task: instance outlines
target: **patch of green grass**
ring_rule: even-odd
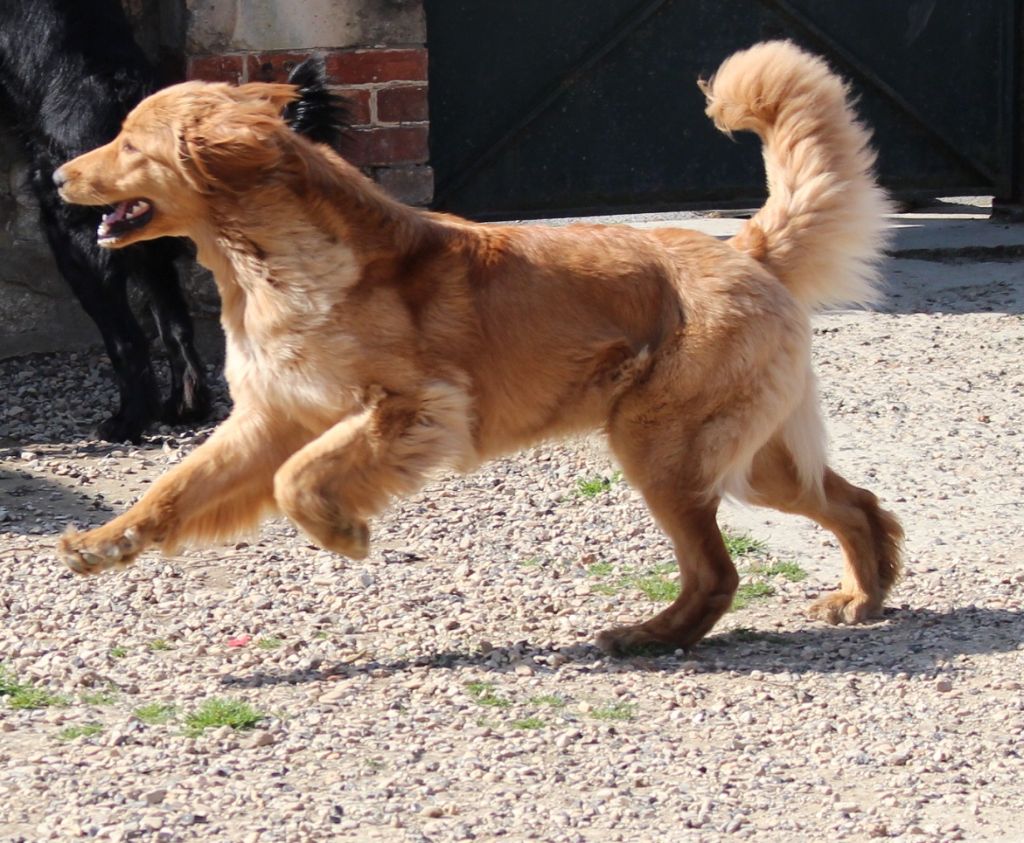
[[[765,577],[770,577],[781,576],[791,582],[799,582],[803,580],[808,576],[807,572],[796,563],[791,561],[776,561],[770,564],[763,564],[751,566],[751,572],[759,574]]]
[[[22,687],[15,679],[5,664],[0,663],[0,696],[12,695],[16,689]]]
[[[656,602],[670,602],[680,594],[678,581],[668,576],[676,570],[676,563],[665,563],[653,567],[643,572],[627,569],[618,577],[592,586],[593,591],[607,595],[614,595],[631,588],[639,590],[649,599]],[[587,569],[588,574],[599,577],[609,576],[614,568],[608,563],[596,563]]]
[[[596,719],[608,721],[628,721],[633,719],[635,715],[635,706],[629,703],[618,701],[608,705],[596,707],[589,712],[590,716]]]
[[[487,682],[468,682],[465,687],[470,696],[477,705],[500,708],[509,708],[512,704],[511,700],[498,695],[495,691],[493,683]]]
[[[16,690],[20,689],[22,686],[18,683],[5,664],[0,663],[0,696],[9,696],[14,694]]]
[[[650,575],[637,578],[634,582],[635,587],[641,591],[649,600],[656,602],[672,602],[678,597],[680,590],[678,582],[667,579],[659,575]]]
[[[264,719],[264,715],[243,701],[213,698],[207,700],[197,709],[187,714],[185,718],[185,731],[188,736],[195,737],[201,734],[207,729],[228,726],[235,730],[252,729],[260,720]]]
[[[174,705],[161,703],[151,703],[135,708],[132,715],[142,722],[151,725],[161,725],[167,723],[174,717],[176,709]]]
[[[44,689],[33,686],[22,686],[9,696],[9,704],[11,708],[28,710],[54,706],[66,706],[70,702],[66,696],[52,693]]]
[[[164,639],[158,638],[148,642],[147,646],[150,651],[157,652],[168,651],[172,649],[170,644]]]
[[[103,732],[103,725],[99,723],[88,723],[82,725],[74,726],[70,726],[62,730],[58,736],[61,741],[70,741],[80,737],[93,737]]]
[[[677,598],[681,589],[677,579],[669,578],[669,574],[674,573],[678,567],[673,563],[667,563],[655,567],[647,572],[632,578],[630,584],[642,592],[649,600],[657,602],[671,602]]]
[[[284,642],[281,638],[271,636],[260,638],[257,642],[257,646],[262,649],[267,650],[273,650],[281,647]]]
[[[19,682],[4,664],[0,664],[0,697],[7,697],[10,708],[26,710],[54,706],[66,706],[70,700],[65,696],[51,693],[45,689],[26,683]]]
[[[744,534],[742,535],[736,535],[723,531],[722,537],[728,551],[733,558],[760,553],[763,553],[766,549],[764,543]]]
[[[578,478],[576,482],[576,495],[588,499],[592,499],[609,490],[616,484],[622,480],[622,471],[616,471],[610,476],[594,476],[583,478]]]
[[[611,488],[610,482],[604,478],[579,478],[576,483],[576,492],[578,496],[589,499],[593,499],[603,492]]]
[[[620,593],[623,589],[622,583],[600,583],[592,586],[592,591],[607,596],[612,596]]]
[[[733,611],[743,609],[750,605],[753,601],[766,598],[774,594],[775,590],[770,584],[760,581],[754,581],[742,583],[739,587],[734,597],[731,608]]]
[[[128,653],[128,648],[121,646],[115,646],[110,649],[109,653],[110,657],[116,659],[120,659],[126,657]]]
[[[80,700],[84,705],[102,706],[111,705],[116,702],[116,694],[110,689],[106,690],[84,693],[80,695]]]
[[[557,695],[540,695],[532,697],[528,700],[528,704],[535,706],[542,706],[552,708],[563,708],[566,704],[565,699]]]
[[[520,719],[513,720],[510,725],[514,728],[524,730],[535,730],[543,728],[546,725],[544,720],[536,716],[533,716]]]

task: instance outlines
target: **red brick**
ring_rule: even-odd
[[[213,55],[193,57],[189,60],[187,71],[188,78],[206,81],[238,83],[242,79],[243,69],[243,57],[238,55]]]
[[[362,84],[378,82],[403,81],[427,81],[427,51],[423,49],[372,49],[370,50],[342,51],[331,53],[326,57],[327,72],[335,84]]]
[[[395,86],[380,89],[377,93],[377,120],[381,123],[402,123],[426,121],[428,117],[428,99],[426,86]]]
[[[426,161],[429,155],[427,126],[402,126],[357,130],[352,132],[350,145],[346,152],[346,157],[354,164],[359,166],[404,163],[421,163]]]
[[[370,103],[371,93],[370,89],[350,88],[341,88],[334,89],[345,98],[348,104],[349,114],[352,124],[356,126],[368,126],[371,121]]]
[[[248,56],[248,81],[273,82],[286,82],[288,76],[294,68],[310,57],[308,53],[268,53]]]

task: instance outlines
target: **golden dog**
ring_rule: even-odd
[[[842,587],[813,604],[812,615],[833,623],[856,623],[877,614],[900,570],[901,527],[870,492],[854,487],[828,468],[810,355],[810,313],[823,303],[864,302],[873,296],[887,201],[873,180],[869,134],[852,113],[844,84],[820,61],[786,42],[770,42],[731,56],[705,88],[708,114],[723,131],[752,130],[762,137],[770,194],[765,206],[728,242],[676,228],[650,231],[589,225],[563,228],[486,226],[409,208],[393,201],[333,152],[289,131],[278,114],[297,94],[290,85],[184,83],[154,94],[129,114],[117,139],[62,166],[55,177],[67,202],[116,206],[99,228],[100,244],[113,248],[164,235],[189,236],[220,288],[233,412],[207,442],[163,477],[128,511],[101,528],[61,538],[61,558],[79,574],[130,563],[142,550],[222,539],[254,526],[268,511],[281,511],[321,546],[354,558],[368,554],[368,519],[442,469],[470,470],[482,461],[548,437],[602,428],[623,470],[675,545],[683,588],[673,604],[647,622],[602,632],[598,643],[613,653],[650,642],[687,647],[702,638],[729,606],[740,579],[715,523],[719,500],[727,494],[813,519],[838,537],[846,559]]]

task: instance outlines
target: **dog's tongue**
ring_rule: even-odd
[[[128,201],[125,201],[118,203],[113,211],[103,216],[102,222],[108,226],[125,218],[130,204],[132,204]]]

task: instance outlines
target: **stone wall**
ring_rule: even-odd
[[[21,154],[19,143],[12,130],[0,124],[0,358],[57,348],[86,346],[100,342],[98,332],[78,304],[59,275],[38,223],[38,206],[28,184],[28,167]]]
[[[313,53],[325,56],[331,74],[351,102],[355,126],[347,156],[397,197],[414,204],[427,204],[433,196],[433,177],[428,161],[427,69],[426,34],[422,0],[121,0],[136,26],[138,40],[169,81],[182,77],[232,81],[282,80],[294,65]],[[0,357],[99,345],[99,334],[59,276],[38,224],[38,209],[26,181],[27,169],[13,132],[0,115]],[[217,298],[204,274],[192,271],[187,285],[196,316],[213,317]]]

